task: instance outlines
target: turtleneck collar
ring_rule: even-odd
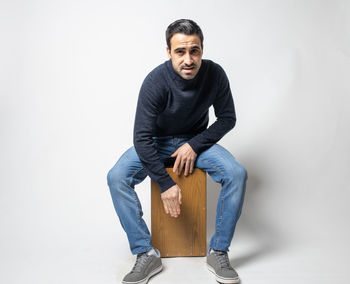
[[[185,79],[178,74],[174,69],[172,65],[171,59],[170,58],[167,62],[166,60],[166,66],[173,80],[176,81],[177,85],[182,89],[189,89],[195,86],[196,84],[196,82],[198,82],[203,72],[204,66],[205,65],[204,60],[202,60],[200,70],[199,68],[198,72],[194,78],[190,79]]]

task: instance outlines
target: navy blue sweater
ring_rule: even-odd
[[[186,135],[194,136],[188,142],[198,155],[220,140],[225,134],[235,126],[236,118],[234,104],[228,79],[222,67],[212,61],[203,59],[201,66],[196,76],[189,80],[183,79],[173,68],[170,59],[157,67],[147,75],[141,87],[138,100],[134,128],[134,145],[137,153],[147,173],[153,181],[159,184],[162,193],[176,184],[166,172],[164,165],[159,156],[152,137],[169,136],[180,137]],[[208,110],[213,105],[217,120],[207,129],[209,119]]]

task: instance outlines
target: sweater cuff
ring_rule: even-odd
[[[173,186],[176,185],[176,184],[168,174],[166,177],[162,178],[155,182],[160,186],[160,192],[162,193],[164,192]]]
[[[196,154],[199,155],[200,149],[201,148],[200,144],[196,143],[194,140],[194,138],[193,138],[187,142],[191,147]]]

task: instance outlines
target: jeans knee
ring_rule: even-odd
[[[238,171],[237,175],[242,182],[245,182],[247,180],[248,176],[248,174],[246,168],[244,166],[240,165],[239,169],[236,171]]]
[[[107,184],[110,186],[113,182],[114,179],[113,174],[113,168],[109,170],[107,174]]]
[[[244,166],[240,165],[241,164],[237,164],[232,168],[231,168],[230,172],[226,174],[226,181],[229,183],[233,182],[234,183],[243,183],[247,180],[248,174],[247,176],[247,171]]]
[[[123,176],[123,174],[121,170],[116,165],[110,170],[109,171],[107,175],[107,182],[111,190],[113,185],[116,185],[123,182],[126,178],[126,176]]]

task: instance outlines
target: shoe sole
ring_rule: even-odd
[[[208,263],[207,266],[208,270],[214,274],[217,281],[221,283],[230,284],[235,284],[240,282],[240,281],[239,277],[233,278],[227,278],[220,276],[217,274],[216,273],[213,267],[211,267]]]
[[[150,273],[147,277],[141,280],[134,282],[132,282],[128,281],[129,282],[122,281],[123,284],[146,284],[151,277],[162,271],[162,265],[161,265],[151,272]]]

